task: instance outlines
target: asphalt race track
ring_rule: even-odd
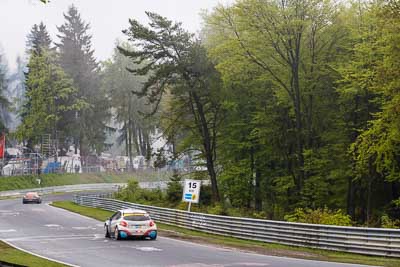
[[[159,236],[156,241],[142,240],[117,241],[104,238],[103,223],[96,220],[46,205],[50,201],[71,198],[71,195],[44,196],[42,205],[29,204],[24,206],[20,199],[6,200],[0,201],[0,239],[7,241],[13,245],[36,254],[77,266],[99,267],[104,266],[110,267],[117,266],[159,266],[182,267],[237,267],[241,266],[250,267],[288,267],[292,266],[301,267],[337,267],[341,266],[352,267],[357,267],[362,265],[343,264],[284,258],[260,255],[192,243]]]

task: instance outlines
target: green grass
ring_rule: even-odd
[[[58,202],[54,202],[50,205],[60,208],[68,210],[85,216],[93,218],[100,221],[104,221],[108,218],[113,214],[113,212],[100,209],[82,206],[76,204],[70,201],[56,201]]]
[[[27,266],[34,267],[58,267],[67,266],[62,264],[61,264],[54,262],[38,257],[32,255],[21,251],[14,248],[10,246],[5,243],[0,241],[0,261]]]
[[[348,263],[362,264],[389,267],[400,267],[400,260],[391,258],[367,256],[349,253],[339,252],[335,252],[324,250],[288,246],[284,245],[245,240],[234,238],[214,235],[159,223],[157,223],[161,235],[192,241],[221,246],[236,248],[259,253],[269,255],[283,256],[299,258],[326,261]],[[68,201],[61,201],[52,203],[53,206],[61,208],[102,221],[104,221],[112,215],[112,212],[100,209],[81,206]]]
[[[0,191],[14,190],[19,189],[24,189],[55,186],[79,184],[104,183],[124,183],[134,179],[140,181],[151,181],[166,180],[168,173],[159,174],[155,172],[138,172],[136,173],[123,173],[119,174],[101,173],[94,173],[76,174],[72,173],[60,174],[43,174],[39,176],[33,175],[6,177],[0,177]],[[40,177],[42,183],[39,185],[36,180]]]

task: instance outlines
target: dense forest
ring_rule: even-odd
[[[203,28],[199,36],[188,32],[180,24],[158,14],[147,12],[149,23],[145,25],[132,17],[123,31],[129,41],[118,43],[112,58],[102,63],[94,59],[89,25],[81,18],[77,9],[72,6],[65,15],[65,23],[58,28],[57,42],[53,42],[43,23],[33,26],[28,38],[29,61],[23,79],[25,96],[19,112],[22,121],[15,135],[32,146],[40,141],[40,136],[47,133],[56,134],[63,144],[73,144],[82,154],[99,153],[107,149],[106,136],[109,131],[119,131],[119,143],[124,144],[127,155],[134,153],[150,157],[150,133],[159,128],[173,149],[173,158],[194,151],[204,168],[195,175],[211,181],[211,200],[221,205],[250,210],[265,218],[282,219],[288,214],[320,212],[347,214],[354,224],[400,228],[400,3],[394,0],[361,1],[336,3],[328,0],[238,0],[230,5],[220,5],[203,14]],[[10,104],[4,96],[7,81],[0,63],[0,106],[3,115]],[[116,121],[121,126],[118,130],[110,126],[110,121]],[[4,128],[6,117],[2,115],[0,126]]]

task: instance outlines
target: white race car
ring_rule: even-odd
[[[156,240],[157,236],[157,227],[154,221],[150,217],[146,211],[133,209],[124,209],[118,211],[107,220],[106,220],[104,225],[105,231],[105,237],[109,238],[111,237],[117,240],[129,238],[140,238],[145,239]]]

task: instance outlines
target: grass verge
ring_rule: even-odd
[[[200,243],[226,247],[268,255],[289,257],[325,261],[346,263],[350,263],[370,265],[390,267],[400,267],[400,260],[391,258],[367,256],[349,253],[328,251],[318,249],[302,248],[276,244],[271,244],[262,242],[245,240],[235,238],[213,235],[205,233],[159,223],[158,224],[159,231],[162,236],[197,242]],[[104,221],[112,215],[112,212],[100,209],[81,206],[75,204],[69,201],[61,201],[52,203],[53,206],[61,208],[102,221]]]
[[[77,174],[73,173],[57,174],[43,174],[39,176],[33,175],[18,176],[4,177],[0,177],[0,191],[35,188],[42,187],[59,186],[66,185],[100,183],[124,183],[133,179],[139,181],[152,181],[165,180],[168,175],[168,173],[159,174],[151,172],[147,173],[135,172],[137,173],[122,173],[118,174],[108,173],[89,173]],[[41,178],[41,182],[39,186],[37,179]]]
[[[62,264],[54,262],[38,257],[32,255],[16,249],[1,241],[0,242],[0,261],[15,264],[32,267],[60,267],[67,266]]]

